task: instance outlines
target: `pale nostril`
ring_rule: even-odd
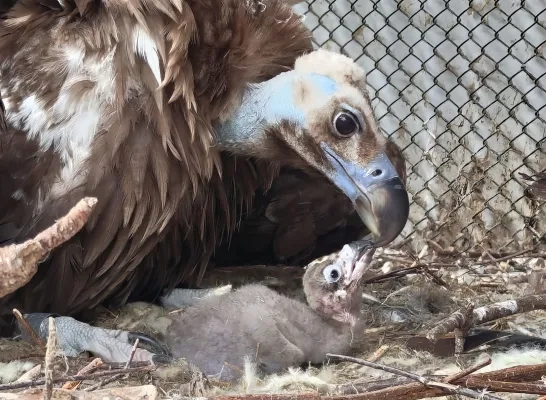
[[[376,169],[376,170],[372,172],[372,176],[377,177],[381,175],[382,174],[382,170],[378,169]]]

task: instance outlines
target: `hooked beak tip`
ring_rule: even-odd
[[[377,247],[381,247],[389,244],[401,233],[405,226],[409,216],[409,201],[408,196],[403,184],[399,178],[395,178],[376,186],[365,196],[359,196],[355,201],[355,208],[363,222],[368,228],[372,234]]]

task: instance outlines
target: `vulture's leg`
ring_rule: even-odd
[[[219,296],[230,292],[232,288],[232,285],[225,285],[217,288],[195,289],[176,288],[169,293],[161,297],[160,300],[161,305],[166,308],[182,308],[189,307],[195,304],[200,300],[212,296]]]
[[[107,362],[127,362],[130,356],[134,342],[139,338],[139,345],[133,357],[133,361],[152,361],[156,363],[166,363],[170,361],[169,352],[162,344],[152,337],[141,333],[118,330],[112,330],[95,327],[72,318],[45,313],[33,313],[23,316],[30,326],[45,343],[47,341],[49,330],[49,317],[54,317],[58,347],[69,357],[74,357],[87,351]],[[19,327],[25,340],[29,339],[25,330]]]

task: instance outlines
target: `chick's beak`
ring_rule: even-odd
[[[357,212],[364,223],[372,233],[376,247],[388,245],[401,233],[408,219],[409,213],[409,200],[407,192],[393,165],[384,152],[380,154],[365,166],[346,161],[326,144],[322,143],[321,145],[333,169],[330,178],[348,197],[353,203]]]
[[[341,253],[345,252],[348,256],[344,257],[346,261],[344,265],[344,269],[345,277],[344,282],[345,286],[355,286],[359,284],[365,273],[369,268],[376,249],[369,240],[360,240],[344,246]]]

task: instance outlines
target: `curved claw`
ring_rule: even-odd
[[[175,360],[172,356],[154,354],[152,357],[152,363],[157,366],[162,365],[167,365],[171,364],[175,362]]]
[[[143,333],[130,331],[132,332],[128,332],[128,342],[133,346],[137,338],[139,339],[139,343],[140,347],[147,350],[157,356],[162,356],[171,357],[171,353],[168,348],[164,345],[158,340],[149,335]]]

